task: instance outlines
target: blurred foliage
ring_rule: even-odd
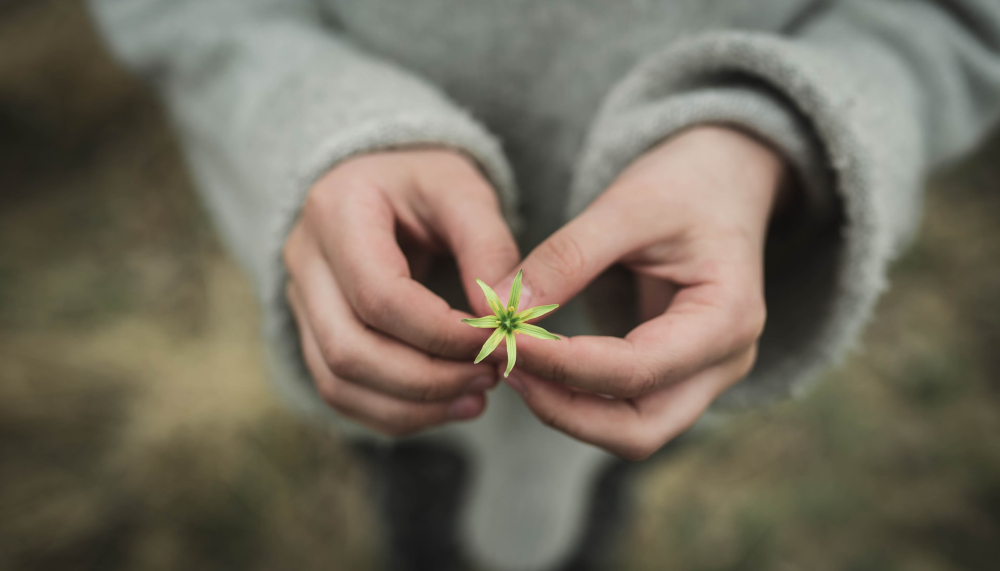
[[[321,427],[304,425],[283,410],[269,390],[261,362],[254,297],[234,264],[222,253],[186,177],[175,142],[154,99],[107,58],[79,3],[67,0],[0,0],[0,569],[369,569],[377,561],[378,540],[362,473],[338,439]],[[921,236],[891,274],[893,287],[856,352],[806,398],[740,416],[640,473],[634,490],[636,509],[614,567],[632,570],[840,570],[859,571],[995,569],[1000,548],[1000,294],[1000,140],[932,182]]]
[[[359,469],[336,438],[321,427],[305,426],[278,406],[264,376],[254,298],[242,275],[222,253],[189,184],[172,135],[155,100],[106,56],[79,2],[34,1],[0,5],[0,512],[0,569],[48,570],[99,569],[330,569],[367,569],[374,559],[373,524]]]

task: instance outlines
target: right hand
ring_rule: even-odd
[[[488,314],[475,278],[494,283],[519,263],[519,251],[502,216],[496,194],[468,157],[444,148],[370,153],[346,160],[327,173],[310,190],[300,217],[287,238],[283,253],[288,273],[287,296],[299,327],[303,354],[319,394],[333,409],[377,431],[392,436],[408,435],[450,421],[472,419],[486,408],[484,392],[495,385],[497,378],[494,365],[472,363],[488,332],[466,326],[460,320],[470,315],[456,310],[413,278],[410,268],[442,250],[455,256],[471,306]]]

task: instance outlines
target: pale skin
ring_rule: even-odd
[[[468,159],[450,150],[427,150],[372,154],[343,162],[316,184],[286,245],[286,264],[290,271],[289,297],[303,336],[303,352],[321,395],[338,411],[380,432],[399,436],[483,413],[488,382],[474,380],[484,373],[496,379],[504,351],[475,366],[471,362],[487,334],[459,323],[464,316],[413,280],[393,228],[420,250],[442,249],[455,255],[470,304],[482,316],[489,311],[474,278],[480,277],[505,298],[517,269],[523,269],[522,306],[565,304],[612,264],[622,264],[637,274],[643,322],[624,337],[576,336],[554,341],[518,336],[517,365],[506,379],[543,423],[627,459],[644,459],[692,425],[718,395],[747,375],[753,365],[766,314],[763,293],[763,251],[768,223],[783,198],[785,163],[771,148],[734,129],[704,126],[675,135],[638,158],[587,209],[521,259],[501,214],[493,191]]]
[[[403,436],[449,422],[475,418],[486,408],[484,392],[494,386],[498,378],[492,363],[472,364],[485,338],[483,332],[463,324],[460,319],[474,316],[455,310],[416,280],[413,274],[436,251],[455,255],[467,295],[479,301],[483,296],[475,278],[496,282],[520,260],[519,251],[501,213],[496,194],[469,159],[453,151],[428,149],[371,154],[349,159],[327,173],[309,192],[301,216],[285,241],[284,261],[290,276],[286,292],[300,331],[303,354],[320,396],[337,412],[377,431],[392,436]]]

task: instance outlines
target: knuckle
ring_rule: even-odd
[[[569,378],[569,372],[567,363],[563,358],[559,357],[560,358],[554,358],[549,362],[548,379],[561,384],[566,383]]]
[[[557,410],[545,410],[543,411],[536,411],[536,415],[543,424],[558,431],[563,431],[563,422]]]
[[[351,349],[350,345],[341,340],[326,342],[321,344],[321,352],[326,363],[331,372],[338,377],[353,378],[359,367],[359,360],[357,354]]]
[[[407,396],[412,400],[419,402],[432,402],[446,399],[450,396],[450,392],[446,386],[436,383],[421,381],[410,383],[406,388]]]
[[[355,295],[355,308],[359,316],[364,322],[374,325],[382,323],[387,313],[388,307],[388,300],[380,288],[367,284],[361,284],[361,287],[357,288]]]
[[[305,222],[319,222],[336,209],[334,204],[336,196],[333,190],[336,186],[328,185],[321,185],[313,188],[307,195],[302,208],[302,216]]]
[[[765,306],[758,296],[750,294],[746,294],[735,297],[728,308],[727,314],[732,326],[731,332],[732,340],[737,346],[744,347],[756,341],[763,333],[766,316]]]
[[[470,180],[469,185],[476,197],[482,201],[499,215],[502,211],[502,206],[498,192],[491,183],[477,173],[475,173],[475,179]]]
[[[471,179],[485,182],[474,159],[467,154],[448,150],[439,151],[443,161],[448,163],[455,172],[461,176]]]
[[[460,183],[459,187],[463,191],[480,191],[488,188],[488,185],[480,174],[477,166],[473,159],[467,155],[449,150],[435,150],[427,153],[429,158],[434,161],[438,175],[446,181]]]
[[[426,332],[425,342],[425,346],[428,352],[435,355],[444,355],[449,354],[449,350],[455,345],[455,341],[452,332],[448,330],[434,329]]]
[[[504,266],[508,265],[513,261],[520,260],[520,251],[512,239],[508,240],[490,240],[488,244],[477,256],[484,266]]]
[[[577,239],[567,232],[558,232],[547,241],[548,247],[539,251],[541,262],[550,268],[561,277],[566,278],[572,277],[578,274],[584,269],[586,260],[583,250]]]
[[[640,362],[634,362],[627,385],[628,397],[635,397],[644,395],[656,389],[658,384],[658,378],[656,373],[647,364]]]
[[[421,402],[435,402],[449,400],[461,395],[465,389],[466,379],[459,377],[452,379],[445,379],[443,373],[435,370],[429,370],[425,372],[410,375],[400,386],[400,393],[402,397],[412,401]],[[432,359],[432,364],[436,365],[443,362],[437,359]]]

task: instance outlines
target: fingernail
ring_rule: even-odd
[[[507,384],[516,391],[523,397],[527,397],[527,390],[522,381],[522,380],[515,375],[511,374],[504,379]]]
[[[505,303],[509,296],[510,290],[512,286],[513,278],[507,278],[502,282],[495,287],[494,286],[494,290],[497,294],[501,301]]]
[[[497,377],[493,374],[488,374],[477,377],[471,381],[467,388],[467,392],[482,392],[493,388],[497,382]]]
[[[453,402],[449,407],[447,413],[450,418],[456,420],[468,419],[477,416],[481,410],[480,401],[480,397],[473,395],[465,395]]]
[[[518,309],[521,310],[529,308],[532,300],[531,292],[530,288],[522,276],[522,287],[518,305]],[[510,290],[512,286],[514,277],[511,277],[503,282],[498,287],[494,288],[501,300],[505,301],[509,298]]]
[[[526,284],[522,282],[522,289],[520,298],[519,303],[519,310],[524,310],[532,307],[532,296],[530,288]]]

